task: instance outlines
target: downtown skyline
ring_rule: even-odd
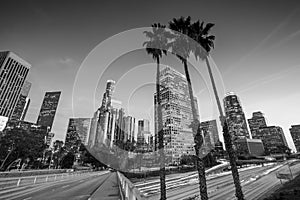
[[[98,4],[92,1],[90,5],[85,5],[86,10],[82,10],[82,15],[76,14],[82,4],[78,2],[70,5],[65,1],[58,10],[54,5],[41,4],[37,2],[31,3],[24,1],[24,10],[19,13],[26,12],[26,16],[19,14],[22,18],[17,17],[4,11],[0,13],[2,25],[0,35],[1,50],[9,50],[13,51],[32,64],[28,80],[33,83],[30,93],[31,103],[25,121],[36,121],[44,93],[48,91],[62,90],[61,99],[54,122],[53,131],[56,139],[64,140],[69,118],[74,117],[92,117],[93,113],[81,111],[82,116],[72,116],[72,89],[77,71],[80,65],[89,52],[99,43],[109,37],[122,31],[133,28],[150,26],[154,20],[165,24],[175,16],[191,15],[194,20],[198,19],[216,23],[211,33],[216,35],[216,46],[211,55],[221,73],[226,91],[223,93],[234,91],[241,99],[242,105],[247,119],[251,118],[252,112],[261,111],[267,115],[268,124],[282,126],[285,134],[290,142],[289,129],[291,125],[300,123],[299,118],[300,111],[297,106],[300,95],[297,91],[299,83],[297,75],[300,71],[300,60],[297,54],[300,41],[299,23],[297,20],[300,15],[296,1],[286,4],[282,1],[272,1],[272,10],[267,10],[271,1],[264,1],[259,5],[249,2],[229,1],[216,3],[192,2],[181,8],[179,2],[162,5],[159,9],[148,3],[138,4],[138,12],[131,13],[127,3],[124,8],[110,4]],[[122,58],[114,63],[116,70],[124,66],[133,67],[138,63],[141,67],[133,73],[122,77],[117,84],[116,91],[116,98],[124,103],[129,101],[128,94],[136,89],[133,85],[138,84],[144,86],[134,94],[146,97],[141,99],[137,98],[128,104],[136,118],[146,118],[141,116],[152,112],[150,111],[139,113],[132,107],[133,103],[138,108],[151,104],[153,99],[147,100],[154,93],[154,63],[145,52],[132,52],[132,56]],[[209,101],[207,88],[203,86],[203,81],[192,76],[196,96],[199,102],[201,121],[218,119],[218,116],[207,115],[205,107],[216,107],[214,99]],[[151,73],[153,76],[143,76],[143,82],[128,83],[132,76]],[[98,86],[96,96],[99,107],[105,85],[100,82]],[[166,63],[182,71],[180,62],[166,60]],[[102,80],[113,78],[114,71]],[[69,13],[63,10],[70,6]],[[163,10],[170,8],[170,13]],[[123,20],[123,15],[129,16]],[[7,3],[8,8],[13,4]],[[136,101],[143,102],[136,105]],[[4,22],[5,17],[10,19]],[[131,61],[136,58],[140,61]],[[126,85],[127,90],[123,90]]]

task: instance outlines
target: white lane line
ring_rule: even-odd
[[[61,188],[65,188],[71,185],[66,185]]]
[[[29,197],[22,200],[28,200],[33,198],[31,197]]]

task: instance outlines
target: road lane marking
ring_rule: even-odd
[[[22,200],[28,200],[33,198],[31,197],[29,197]]]
[[[71,185],[66,185],[61,188],[65,188]]]

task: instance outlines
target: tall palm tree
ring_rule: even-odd
[[[196,48],[198,47],[193,48],[193,52],[197,60],[199,57],[201,60],[205,60],[208,70],[212,85],[220,116],[221,123],[223,128],[223,135],[226,149],[228,153],[234,182],[236,190],[236,197],[240,200],[244,200],[244,196],[242,190],[236,163],[236,156],[235,152],[233,148],[232,140],[225,117],[223,113],[220,101],[215,83],[210,64],[209,59],[209,54],[212,48],[214,48],[214,42],[215,36],[209,34],[210,31],[214,24],[208,22],[204,27],[204,23],[197,21],[190,26],[190,30],[189,35],[193,39],[200,44],[201,48]]]
[[[200,155],[200,149],[203,143],[203,139],[200,128],[200,123],[195,104],[193,93],[192,83],[190,77],[187,61],[189,57],[191,51],[191,47],[189,41],[188,34],[190,30],[191,22],[191,17],[184,18],[183,16],[178,19],[174,18],[169,24],[169,28],[174,31],[174,33],[176,36],[175,40],[172,43],[172,50],[181,61],[183,63],[185,74],[187,81],[191,107],[192,112],[193,120],[191,125],[194,137],[195,146],[194,146],[196,154],[196,163],[199,179],[199,183],[200,195],[202,200],[207,200],[208,198],[204,163],[202,158]]]
[[[164,145],[164,135],[163,130],[162,113],[160,97],[160,90],[161,92],[160,85],[160,59],[162,58],[163,54],[167,55],[168,44],[168,40],[171,36],[170,32],[166,31],[166,26],[159,24],[152,24],[152,31],[145,31],[144,33],[149,40],[149,41],[144,42],[143,46],[146,46],[146,50],[149,55],[152,55],[152,58],[156,61],[157,65],[156,72],[156,99],[157,125],[158,144],[158,148],[160,157],[160,184],[161,196],[161,200],[166,200],[166,195],[165,172],[165,168]]]

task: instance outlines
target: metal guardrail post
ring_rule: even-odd
[[[17,186],[19,186],[21,181],[21,178],[19,178],[17,184]]]

